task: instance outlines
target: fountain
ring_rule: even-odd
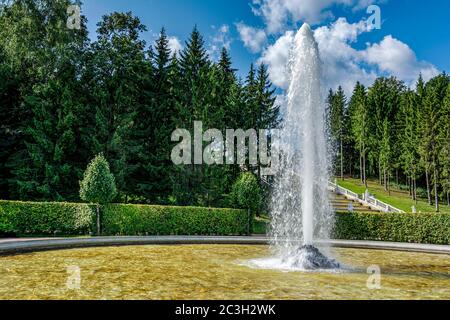
[[[272,244],[281,266],[296,269],[310,270],[339,268],[339,264],[335,261],[328,258],[314,246],[314,238],[328,239],[333,222],[333,213],[328,197],[329,166],[325,128],[325,105],[321,90],[321,64],[318,47],[311,29],[308,24],[304,24],[296,35],[291,50],[288,70],[290,83],[287,95],[288,102],[284,126],[282,130],[280,146],[282,158],[278,175],[276,179],[271,208],[272,218],[271,232]]]

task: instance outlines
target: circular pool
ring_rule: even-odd
[[[152,245],[146,246],[106,247],[42,252],[12,256],[0,257],[0,299],[192,299],[218,299],[223,300],[252,299],[450,299],[450,255],[446,255],[358,249],[333,249],[333,254],[347,268],[338,272],[289,272],[278,270],[252,268],[249,261],[270,256],[269,246],[223,245]],[[381,270],[380,276],[373,274],[374,270]]]

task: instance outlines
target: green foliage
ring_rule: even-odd
[[[241,208],[250,210],[253,214],[258,212],[261,208],[262,202],[262,194],[261,189],[256,178],[254,174],[248,172],[246,173],[242,173],[238,179],[233,186],[232,191],[232,196],[233,200],[237,206]]]
[[[91,206],[84,204],[60,203],[48,203],[42,202],[38,203],[32,202],[0,201],[0,235],[87,235],[92,230],[94,214],[94,210]]]
[[[118,199],[125,202],[215,206],[222,205],[241,169],[238,165],[226,166],[174,166],[170,158],[172,146],[171,133],[177,128],[192,128],[193,121],[202,121],[205,127],[219,129],[224,133],[227,128],[273,128],[279,121],[279,110],[275,103],[275,92],[270,82],[266,66],[261,65],[257,71],[252,67],[251,75],[246,83],[238,80],[229,52],[223,47],[218,63],[210,60],[201,33],[195,28],[180,55],[170,50],[168,37],[164,29],[155,43],[148,45],[141,36],[147,29],[136,16],[129,12],[116,12],[103,16],[98,24],[96,41],[90,42],[86,28],[87,20],[83,16],[80,31],[66,28],[67,6],[73,1],[21,0],[7,2],[0,11],[0,107],[3,115],[0,125],[0,197],[5,199],[73,201],[78,199],[78,182],[82,177],[85,164],[97,154],[103,153],[110,165],[120,192]],[[247,170],[260,171],[256,166]]]
[[[378,213],[338,213],[335,227],[334,236],[336,239],[355,240],[387,241],[446,245],[450,244],[450,214],[418,214]]]
[[[242,235],[247,233],[247,212],[242,210],[188,207],[149,206],[145,205],[107,205],[104,209],[102,227],[103,233],[107,235]]]
[[[85,201],[97,204],[103,204],[110,203],[116,197],[117,193],[114,176],[111,174],[108,162],[102,154],[100,154],[92,160],[85,171],[83,180],[80,183],[80,198]]]

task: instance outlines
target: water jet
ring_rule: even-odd
[[[313,32],[308,24],[304,24],[296,34],[291,48],[288,68],[289,78],[289,87],[287,93],[287,109],[285,113],[285,122],[281,133],[280,150],[281,158],[280,169],[274,187],[271,209],[272,221],[270,235],[272,239],[272,247],[280,260],[280,265],[291,264],[292,269],[336,269],[340,265],[335,261],[328,258],[314,246],[314,239],[328,239],[333,223],[333,212],[328,197],[329,166],[325,125],[325,103],[322,95],[321,80],[321,63],[318,46],[315,40]]]

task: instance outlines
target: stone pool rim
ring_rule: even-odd
[[[96,237],[74,238],[10,239],[0,239],[0,256],[6,256],[45,251],[52,251],[73,249],[103,247],[124,246],[151,245],[269,245],[269,238],[261,236],[252,236],[248,237],[244,236],[225,237],[219,236],[149,236],[141,237],[119,236],[117,237]],[[409,243],[382,242],[374,241],[332,240],[326,241],[317,241],[316,245],[329,245],[333,247],[359,249],[396,251],[439,254],[450,254],[450,245],[444,245],[417,244]]]

